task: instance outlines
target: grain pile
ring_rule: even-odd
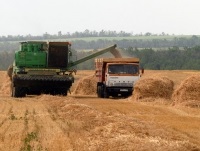
[[[145,78],[140,80],[135,84],[134,89],[133,95],[131,99],[134,100],[139,101],[147,99],[148,101],[150,100],[154,100],[156,98],[170,99],[173,92],[173,90],[174,82],[169,79],[165,77],[156,77],[152,78]]]
[[[88,76],[79,80],[77,85],[73,93],[73,94],[80,95],[96,95],[96,90],[97,92],[96,88],[97,82],[96,84],[96,79],[95,75],[91,75],[93,76]]]
[[[200,107],[200,75],[192,75],[183,81],[178,88],[174,91],[173,96],[174,104],[179,104],[192,107]]]

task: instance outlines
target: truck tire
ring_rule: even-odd
[[[104,90],[103,97],[105,98],[109,98],[109,95],[105,87]]]
[[[103,98],[104,96],[103,90],[103,86],[99,85],[97,87],[97,94],[99,98]]]
[[[97,95],[100,99],[101,97],[101,90],[100,86],[97,86]]]

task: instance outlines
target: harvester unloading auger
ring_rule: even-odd
[[[15,55],[15,59],[13,65],[8,68],[8,74],[12,81],[11,86],[12,97],[24,97],[28,94],[40,94],[42,93],[56,95],[66,95],[72,85],[74,81],[74,77],[72,73],[74,71],[72,67],[88,60],[96,57],[107,52],[111,52],[115,57],[119,58],[121,56],[115,45],[109,47],[98,51],[88,56],[74,62],[69,62],[70,58],[69,52],[70,54],[71,44],[68,42],[56,42],[34,41],[29,41],[25,42],[21,42],[21,46],[19,51],[16,51]]]

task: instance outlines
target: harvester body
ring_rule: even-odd
[[[72,85],[74,81],[74,77],[72,73],[75,71],[72,67],[83,62],[102,54],[111,51],[115,49],[116,45],[106,48],[79,60],[74,62],[70,62],[71,44],[68,42],[57,42],[35,41],[29,41],[27,42],[21,42],[20,50],[15,52],[15,57],[14,62],[12,67],[12,74],[10,73],[11,69],[8,70],[8,74],[12,80],[11,89],[12,93],[12,97],[24,97],[28,94],[31,95],[45,93],[43,94],[62,95],[66,95]]]

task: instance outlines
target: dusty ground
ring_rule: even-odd
[[[102,99],[98,98],[94,95],[80,95],[70,94],[66,97],[52,96],[48,95],[34,96],[29,96],[25,98],[10,98],[9,93],[8,86],[5,82],[7,81],[6,72],[0,71],[0,151],[24,151],[28,150],[49,151],[55,151],[78,150],[105,151],[109,150],[113,151],[120,150],[128,151],[137,150],[150,150],[148,151],[171,150],[186,151],[191,150],[196,151],[200,150],[200,108],[192,108],[179,105],[172,105],[172,100],[168,100],[156,99],[152,102],[133,102],[130,98],[122,99]],[[200,72],[190,71],[146,71],[143,77],[148,77],[156,75],[165,76],[172,80],[175,85],[175,89],[184,79],[193,74],[200,74]],[[93,71],[79,71],[76,76],[76,82],[73,86],[71,91],[75,90],[79,79],[94,73]]]

